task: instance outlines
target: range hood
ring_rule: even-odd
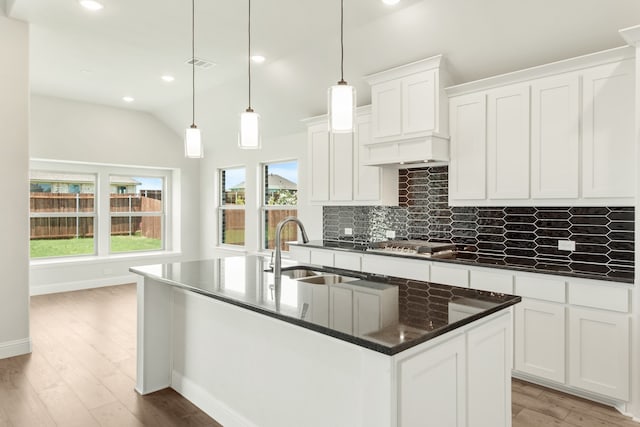
[[[433,133],[418,138],[406,139],[398,141],[379,143],[373,142],[362,146],[362,153],[361,164],[372,166],[395,166],[403,168],[419,167],[446,164],[449,160],[449,137]]]

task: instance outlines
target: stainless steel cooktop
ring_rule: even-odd
[[[418,240],[391,240],[372,244],[366,251],[374,252],[401,255],[410,256],[433,257],[443,258],[454,257],[456,252],[456,248],[455,244],[450,243],[434,242]]]

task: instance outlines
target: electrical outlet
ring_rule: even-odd
[[[344,233],[346,236],[350,236],[353,235],[353,229],[351,228],[344,228]]]
[[[394,239],[396,236],[396,235],[395,231],[391,230],[387,230],[385,233],[385,236],[390,239]]]
[[[576,245],[575,247],[576,242],[571,240],[558,240],[558,250],[569,251],[575,251],[576,247]]]

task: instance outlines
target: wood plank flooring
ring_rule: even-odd
[[[63,427],[114,426],[221,426],[170,388],[144,397],[135,392],[136,299],[135,284],[82,291],[31,297],[31,333],[33,341],[33,354],[0,360],[0,427],[59,426]],[[635,423],[608,407],[518,380],[513,380],[513,427],[640,427],[640,423]]]

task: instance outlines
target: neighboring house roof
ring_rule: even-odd
[[[268,174],[268,190],[297,190],[298,188],[297,184],[279,175],[275,174]],[[236,191],[245,190],[246,184],[244,181],[230,188],[230,190]]]
[[[31,181],[44,182],[55,182],[78,183],[95,183],[95,179],[91,175],[49,172],[41,171],[30,171],[30,177]],[[141,185],[140,182],[131,177],[113,175],[110,178],[110,184],[133,185]]]

